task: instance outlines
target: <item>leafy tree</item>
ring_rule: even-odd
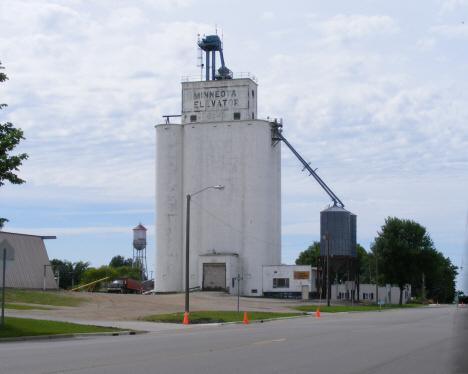
[[[320,255],[320,241],[314,241],[305,251],[301,252],[295,262],[296,265],[310,265],[314,267],[318,266],[318,258]],[[366,258],[367,254],[366,250],[359,244],[357,244],[357,257],[360,264]],[[340,283],[346,280],[346,274],[340,274],[339,278],[337,278],[335,272],[331,270],[330,277],[332,281],[336,280]]]
[[[359,279],[362,283],[366,283],[370,282],[369,271],[369,263],[371,255],[371,254],[366,251],[360,244],[357,244],[357,256],[359,267]]]
[[[21,139],[25,139],[23,136],[23,132],[21,129],[17,129],[13,127],[12,123],[8,122],[4,124],[0,124],[0,186],[5,185],[4,181],[8,181],[13,184],[21,184],[26,182],[15,174],[15,171],[19,171],[18,167],[22,165],[22,161],[27,159],[28,155],[25,153],[15,156],[11,156],[9,153],[18,145]],[[2,72],[0,72],[0,84],[9,78]],[[0,218],[0,229],[3,227],[4,223],[9,221],[5,218]],[[0,104],[0,110],[7,106],[7,104]],[[4,69],[1,63],[0,61],[0,69]]]
[[[456,291],[456,284],[455,279],[458,274],[457,267],[453,265],[450,259],[445,257],[438,251],[437,272],[433,279],[429,278],[428,281],[428,296],[433,299],[444,302],[451,302],[455,299]]]
[[[305,251],[301,252],[295,262],[296,265],[312,265],[310,266],[316,267],[317,266],[318,256],[320,256],[320,242],[318,241],[314,241],[313,244],[308,247]]]
[[[88,268],[90,264],[89,262],[83,262],[81,261],[73,263],[66,260],[62,260],[54,259],[49,262],[54,266],[54,270],[59,270],[60,278],[60,287],[64,289],[70,288],[79,284],[84,273]]]
[[[140,268],[136,267],[127,266],[123,266],[116,268],[109,266],[104,265],[98,268],[91,267],[84,272],[81,283],[84,285],[106,277],[110,278],[106,281],[112,281],[116,278],[129,278],[137,280],[141,280],[141,272]]]
[[[468,301],[468,295],[465,295],[463,291],[459,290],[456,291],[456,292],[458,296],[459,300],[459,303],[464,302],[462,303],[467,303]]]
[[[399,304],[402,305],[402,292],[405,284],[412,284],[415,293],[422,288],[422,272],[426,277],[428,288],[428,297],[434,297],[444,301],[452,301],[455,295],[455,278],[457,274],[457,267],[452,264],[450,259],[446,258],[434,248],[433,242],[423,226],[411,220],[404,220],[393,217],[388,217],[371,246],[373,254],[378,257],[379,277],[382,273],[383,282],[395,285],[400,288],[400,297]]]
[[[114,267],[104,265],[98,268],[91,267],[84,272],[82,279],[82,283],[83,285],[91,283],[97,280],[102,279],[106,277],[109,277],[108,281],[112,281],[115,277],[116,278],[120,277],[120,275]]]
[[[141,269],[138,267],[127,266],[123,266],[116,269],[119,275],[119,277],[122,277],[129,278],[137,280],[141,280]]]
[[[132,266],[133,261],[131,258],[125,259],[124,256],[117,255],[112,258],[109,264],[109,266],[116,268],[124,266]]]

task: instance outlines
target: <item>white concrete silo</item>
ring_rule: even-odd
[[[198,287],[208,289],[226,288],[237,294],[237,282],[231,281],[239,273],[243,279],[241,283],[241,295],[262,296],[262,265],[280,265],[281,257],[281,192],[280,147],[273,147],[270,121],[257,119],[257,85],[253,78],[241,78],[186,82],[182,83],[182,103],[181,124],[162,124],[156,126],[156,238],[155,261],[155,291],[160,292],[175,292],[184,290],[185,272],[185,241],[186,197],[207,187],[221,184],[226,187],[222,192],[209,189],[192,197],[190,221],[190,288]],[[220,273],[224,280],[220,283],[215,279]]]

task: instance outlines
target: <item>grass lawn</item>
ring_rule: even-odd
[[[416,307],[420,305],[415,304],[405,305],[394,305],[392,304],[390,308],[383,306],[380,309],[380,306],[375,304],[367,305],[354,305],[352,309],[351,304],[349,302],[348,311],[373,311],[395,309]],[[346,305],[332,305],[331,304],[329,308],[326,304],[319,306],[320,312],[328,312],[332,313],[345,312],[347,311]],[[292,309],[305,312],[316,312],[318,305],[300,305],[302,306],[292,307]]]
[[[9,303],[5,303],[4,306],[5,309],[16,310],[52,310],[52,308],[42,307],[27,305],[13,304]],[[0,304],[1,306],[1,302]]]
[[[40,320],[18,318],[12,317],[4,317],[4,326],[0,328],[0,338],[46,335],[64,334],[75,333],[84,333],[107,332],[124,331],[119,329],[106,328],[94,326],[82,325],[72,323]]]
[[[84,299],[67,296],[62,292],[36,291],[21,290],[7,289],[5,293],[5,302],[12,303],[19,303],[36,304],[43,305],[62,306],[77,307],[80,303],[88,301]]]
[[[195,312],[191,312],[188,316],[189,323],[209,323],[232,322],[244,321],[244,311],[239,311],[239,318],[237,318],[237,311],[197,311]],[[179,312],[179,313],[156,315],[141,317],[140,320],[163,322],[182,323],[184,318],[185,312]],[[247,312],[247,317],[249,321],[270,319],[275,318],[299,316],[302,313],[282,313],[260,312]]]

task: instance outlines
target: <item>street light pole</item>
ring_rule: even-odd
[[[378,255],[377,248],[375,249],[376,265],[376,302],[379,302],[379,297],[378,293],[379,289],[378,290],[379,286],[378,271]]]
[[[190,209],[191,195],[187,195],[187,203],[186,226],[186,256],[185,271],[186,269],[185,278],[185,310],[188,314],[189,312],[189,251],[190,229]]]
[[[239,307],[240,289],[240,280],[244,279],[240,277],[240,273],[238,273],[237,280],[237,319],[239,319]]]
[[[329,262],[330,258],[329,237],[329,232],[327,232],[327,306],[330,307],[330,298],[331,286],[329,274],[330,269],[330,265]]]
[[[220,185],[213,186],[207,187],[201,190],[190,195],[189,193],[187,196],[187,203],[186,226],[186,251],[185,258],[186,256],[185,269],[185,311],[189,314],[189,279],[190,273],[189,269],[190,237],[190,209],[191,197],[199,193],[208,189],[213,188],[219,190],[223,190],[226,186]]]

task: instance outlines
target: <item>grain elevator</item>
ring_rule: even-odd
[[[179,123],[170,123],[170,117],[156,128],[155,292],[180,292],[185,290],[187,205],[190,204],[190,224],[189,287],[210,290],[225,289],[236,294],[239,283],[241,295],[262,296],[262,265],[279,265],[281,260],[281,174],[280,147],[273,147],[272,142],[273,129],[270,121],[257,119],[257,81],[251,74],[234,74],[225,67],[221,40],[216,34],[199,40],[198,46],[206,55],[205,61],[206,75],[196,79],[184,78],[182,84],[182,105]],[[221,59],[221,67],[216,71],[216,51]],[[218,191],[212,186],[224,185],[225,189]],[[234,278],[243,278],[239,282]]]

